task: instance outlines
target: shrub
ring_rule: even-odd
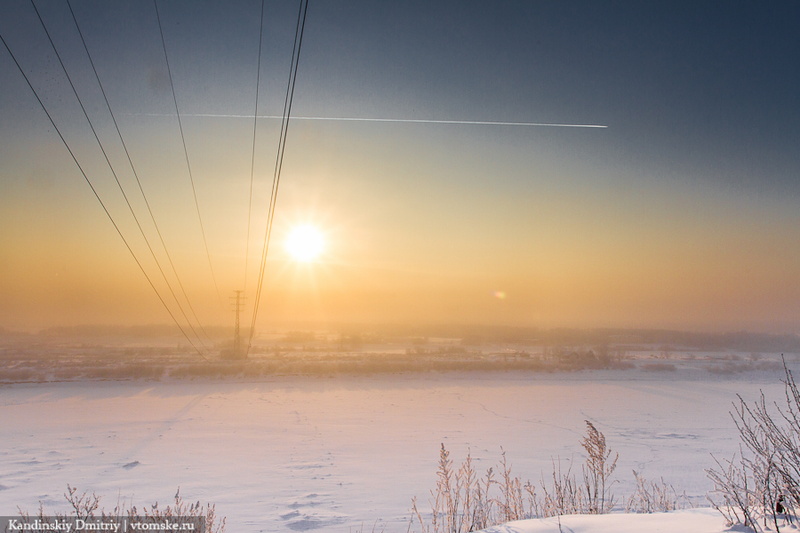
[[[641,369],[648,372],[674,372],[678,369],[674,364],[670,363],[649,363],[641,366]]]
[[[715,485],[714,493],[721,501],[710,498],[712,504],[726,519],[730,524],[740,524],[759,532],[773,528],[779,532],[782,524],[795,518],[795,511],[800,505],[800,393],[792,374],[784,362],[785,384],[783,402],[768,404],[762,392],[759,400],[749,405],[740,395],[731,415],[738,430],[741,442],[741,452],[738,457],[723,461],[716,460],[717,468],[707,470],[708,475]]]

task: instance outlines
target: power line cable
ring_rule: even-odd
[[[308,0],[301,0],[298,16],[289,77],[284,104],[283,116],[273,179],[273,185],[270,200],[268,217],[265,232],[259,276],[247,349],[245,355],[248,355],[251,348],[262,294],[267,258],[279,188],[289,124],[292,106],[305,25],[308,7]]]
[[[202,341],[193,326],[189,320],[161,266],[135,212],[103,145],[99,138],[93,123],[89,115],[55,44],[34,1],[30,0],[32,6],[65,75],[87,122],[120,191],[131,214],[155,262],[158,269],[162,276],[180,311],[190,328],[202,345]]]
[[[205,231],[195,184],[191,167],[183,126],[172,75],[168,55],[160,14],[158,7],[158,0],[153,0],[163,50],[174,104],[178,123],[189,177],[193,194],[194,201],[206,254],[211,275],[216,291],[220,306],[222,305],[222,299],[221,295],[214,271]]]
[[[120,191],[131,214],[155,262],[157,267],[183,316],[190,328],[202,345],[202,341],[186,315],[171,286],[157,258],[125,191],[102,143],[99,137],[92,121],[74,84],[70,75],[43,19],[34,1],[35,0],[29,0],[45,33],[56,57],[63,71],[87,122]]]
[[[262,0],[261,4],[260,25],[258,51],[257,69],[253,126],[250,178],[249,191],[249,198],[247,224],[247,231],[243,291],[247,289],[249,257],[253,196],[254,174],[256,146],[258,117],[258,112],[260,81],[261,63],[264,20],[264,12],[265,0]]]
[[[66,0],[73,21],[91,66],[105,103],[111,117],[119,139],[126,156],[137,185],[170,266],[192,316],[208,342],[211,343],[209,336],[198,317],[179,275],[160,228],[157,222],[150,204],[117,121],[91,54],[71,4],[71,0]],[[191,324],[176,297],[169,282],[161,269],[160,262],[150,246],[149,242],[142,229],[141,225],[138,225],[155,261],[161,271],[165,281],[191,328]]]
[[[2,35],[0,33],[0,40],[17,67],[65,147],[97,200],[129,252],[161,303],[178,328],[189,343],[202,358],[206,360],[205,356],[185,331],[166,303],[141,263],[102,199],[58,127],[41,98]]]

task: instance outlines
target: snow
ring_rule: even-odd
[[[690,509],[666,513],[640,514],[575,515],[544,519],[513,522],[483,530],[487,533],[643,533],[719,533],[730,531],[717,511],[710,509]],[[794,527],[786,531],[794,531]]]
[[[83,382],[4,385],[0,387],[0,513],[13,515],[18,508],[36,512],[40,500],[47,510],[67,510],[63,497],[67,484],[102,495],[105,507],[170,502],[178,486],[187,500],[215,503],[218,515],[227,516],[229,532],[331,531],[407,531],[412,497],[417,496],[422,512],[428,509],[429,490],[434,487],[439,447],[443,442],[458,464],[469,450],[479,473],[497,464],[504,449],[516,475],[537,482],[552,471],[552,460],[583,462],[579,441],[588,418],[606,435],[608,446],[620,454],[614,490],[620,497],[632,491],[634,469],[647,479],[663,478],[698,504],[707,506],[704,495],[712,488],[703,470],[714,465],[711,455],[726,458],[738,450],[737,434],[728,413],[737,393],[754,400],[761,389],[776,399],[783,391],[779,371],[726,376],[680,369],[676,372],[609,371],[551,374],[521,373],[445,373],[384,375],[353,377],[278,377],[261,381]],[[713,510],[703,509],[656,515],[564,516],[563,531],[596,533],[632,531],[698,533],[726,531],[722,517]],[[489,532],[559,532],[557,523],[550,519],[516,523]]]

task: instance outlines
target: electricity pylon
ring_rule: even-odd
[[[235,323],[232,358],[236,359],[245,357],[245,354],[241,350],[240,325],[240,313],[242,309],[244,297],[242,296],[243,290],[234,290],[235,296],[231,297],[234,301]]]

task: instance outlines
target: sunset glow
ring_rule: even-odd
[[[0,31],[9,48],[0,47],[0,302],[0,328],[35,330],[53,325],[169,322],[191,315],[181,284],[202,326],[231,324],[226,298],[244,287],[247,302],[255,303],[257,286],[267,291],[255,327],[294,321],[348,321],[511,324],[538,327],[637,327],[800,332],[800,250],[795,244],[800,190],[794,66],[800,62],[791,8],[722,10],[710,3],[685,15],[669,3],[587,3],[573,9],[556,2],[458,3],[315,2],[310,9],[288,125],[281,119],[298,10],[280,2],[269,7],[260,50],[259,2],[160,2],[128,4],[92,1],[74,5],[75,15],[113,114],[113,122],[66,3],[40,5],[42,22],[28,2],[11,2],[0,11]],[[107,162],[66,77],[67,70],[108,157]],[[274,227],[268,256],[262,265],[265,227]],[[315,284],[283,282],[288,275],[314,276]],[[273,189],[277,160],[283,175]]]

